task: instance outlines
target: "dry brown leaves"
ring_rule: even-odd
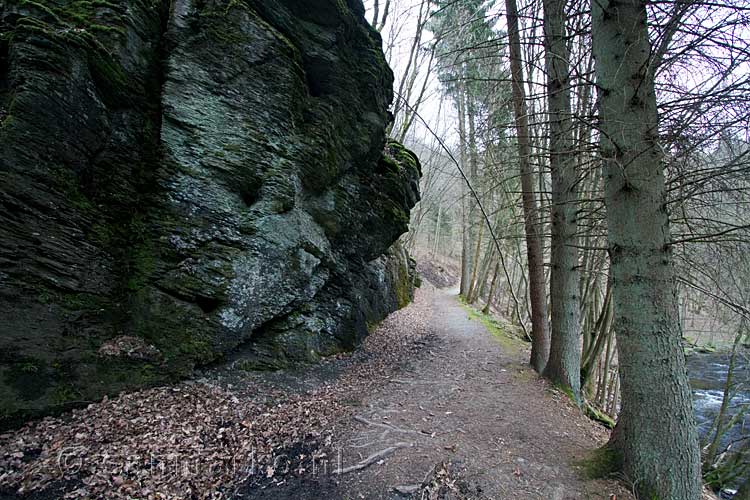
[[[478,496],[466,495],[463,491],[469,491],[469,487],[463,481],[456,472],[451,469],[451,463],[440,462],[434,466],[416,492],[410,497],[416,500],[465,500],[471,498],[479,498]]]
[[[383,384],[393,368],[418,351],[428,334],[427,324],[431,287],[419,290],[414,304],[391,315],[365,341],[361,349],[350,355],[340,355],[324,362],[334,363],[345,357],[347,367],[335,382],[303,394],[265,387],[255,390],[235,390],[209,378],[117,396],[57,418],[49,418],[28,424],[19,430],[0,435],[0,487],[23,493],[64,485],[64,498],[115,498],[180,499],[231,498],[233,489],[258,473],[268,478],[285,473],[277,468],[278,455],[300,443],[322,447],[329,445],[337,421],[351,411],[341,402]]]

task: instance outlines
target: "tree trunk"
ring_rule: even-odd
[[[376,28],[380,32],[384,27],[387,21],[389,13],[390,8],[391,0],[386,0],[381,20],[379,24]]]
[[[577,175],[573,145],[573,130],[571,114],[569,60],[566,36],[565,0],[544,0],[544,31],[549,117],[549,144],[552,187],[551,269],[550,274],[551,338],[550,355],[543,375],[557,385],[569,390],[576,404],[581,402],[580,383],[581,350],[579,344],[580,329],[579,266],[576,236],[577,230]]]
[[[469,303],[472,303],[472,292],[479,264],[479,255],[481,247],[482,232],[484,227],[484,222],[481,218],[476,201],[472,195],[466,199],[469,205],[468,218],[468,222],[469,226],[468,231],[470,244],[474,245],[476,240],[476,247],[469,255],[469,267],[471,271],[467,291],[466,298]],[[464,90],[466,119],[468,127],[468,141],[467,141],[469,168],[468,179],[474,188],[478,190],[478,181],[479,177],[478,172],[479,164],[476,140],[475,123],[475,108],[473,102],[474,97],[470,93]]]
[[[480,224],[472,260],[472,275],[469,284],[469,288],[466,299],[469,304],[473,304],[476,299],[476,290],[478,286],[477,279],[481,249],[481,245],[483,234],[484,224]]]
[[[611,327],[612,309],[611,280],[608,278],[606,291],[602,308],[598,317],[592,328],[592,337],[595,336],[589,348],[584,353],[581,368],[581,385],[585,384],[588,380],[591,370],[598,361],[605,342],[606,341],[608,346],[613,333]]]
[[[620,381],[619,371],[615,369],[612,375],[612,383],[613,387],[607,393],[606,400],[607,404],[604,412],[611,416],[615,416],[617,409],[617,403],[619,395]]]
[[[493,275],[488,295],[486,304],[482,311],[485,314],[489,314],[490,310],[494,297],[496,289],[497,283],[497,279],[500,267],[500,260],[498,257],[493,273]]]
[[[393,113],[395,120],[398,120],[403,110],[408,109],[408,102],[404,102],[407,97],[405,95],[406,86],[410,79],[413,72],[419,72],[418,66],[419,48],[424,30],[423,29],[426,15],[425,10],[425,4],[426,0],[422,0],[417,18],[415,35],[412,41],[406,67],[400,81],[397,92],[395,90],[395,97],[393,105]],[[383,26],[387,18],[390,1],[388,1],[385,6],[385,11],[383,15]],[[391,135],[393,126],[396,121],[392,121],[388,128],[387,133]],[[378,30],[384,26],[379,27],[375,18],[374,28]],[[429,4],[426,9],[429,11]],[[376,3],[375,8],[379,8]]]
[[[464,298],[468,292],[470,276],[470,255],[471,251],[470,246],[470,241],[468,217],[466,204],[464,201],[464,208],[462,211],[462,234],[461,257],[461,270],[459,290],[459,294]]]
[[[430,50],[430,57],[427,64],[426,73],[418,98],[409,107],[405,107],[404,114],[404,119],[398,139],[399,142],[404,142],[407,134],[412,125],[421,105],[424,100],[428,85],[431,80],[429,77],[433,68],[433,64],[436,53],[435,45],[433,44]],[[415,79],[417,73],[414,73]]]
[[[516,0],[505,0],[507,12],[513,104],[519,154],[519,160],[527,251],[527,256],[529,271],[529,294],[531,306],[532,336],[531,366],[539,373],[543,373],[549,354],[550,342],[547,318],[546,287],[544,275],[544,266],[541,236],[537,225],[539,221],[536,198],[534,192],[534,177],[531,169],[530,158],[528,115],[523,84],[523,77],[517,7]]]
[[[490,270],[495,259],[495,252],[496,250],[493,244],[492,238],[489,237],[485,250],[480,272],[477,279],[477,285],[475,285],[475,300],[481,299],[482,297],[486,295]]]
[[[600,384],[601,384],[597,391],[598,400],[601,408],[606,408],[608,404],[609,384],[608,386],[609,381],[611,362],[613,353],[612,352],[612,347],[613,335],[607,336],[606,349],[604,356],[602,374]],[[598,392],[600,388],[602,392]]]
[[[462,186],[463,227],[462,238],[461,270],[460,285],[459,293],[463,296],[467,295],[470,284],[471,272],[471,218],[470,216],[472,203],[470,195],[466,186]],[[465,118],[465,93],[460,82],[457,93],[457,106],[459,117],[459,157],[462,168],[466,171],[467,159],[466,149],[467,149]]]
[[[624,473],[641,499],[698,500],[701,495],[699,450],[679,325],[668,216],[665,203],[665,182],[658,136],[658,122],[653,73],[649,68],[651,49],[649,41],[646,0],[603,0],[592,3],[592,35],[599,95],[601,150],[604,166],[609,248],[613,281],[614,328],[616,332],[621,386],[621,412],[609,445],[620,454]]]
[[[435,228],[432,254],[433,260],[438,252],[439,252],[439,248],[441,220],[441,205],[438,203],[437,219]]]

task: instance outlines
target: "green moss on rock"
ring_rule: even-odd
[[[420,177],[422,173],[421,168],[421,164],[416,154],[408,149],[400,143],[394,140],[389,140],[386,145],[384,156],[390,159],[402,168],[408,168],[416,170]]]
[[[397,299],[397,305],[399,309],[407,306],[412,301],[414,290],[414,284],[409,274],[409,268],[405,265],[398,265],[398,279],[396,283],[395,282],[396,288],[395,290]]]

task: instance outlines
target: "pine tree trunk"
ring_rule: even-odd
[[[463,186],[462,191],[462,199],[463,211],[461,268],[460,287],[459,293],[463,296],[465,296],[470,286],[471,270],[471,255],[472,251],[471,246],[471,207],[472,205],[469,192],[467,187]],[[462,85],[459,84],[457,95],[459,119],[459,153],[461,166],[466,172],[467,156],[466,152],[467,146],[465,126],[465,93]]]
[[[646,0],[603,0],[592,3],[592,35],[599,95],[601,150],[604,167],[609,246],[613,279],[614,320],[620,374],[621,412],[609,445],[621,455],[624,474],[635,487],[639,498],[681,500],[697,500],[701,497],[699,451],[679,325],[668,216],[665,203],[665,183],[661,151],[658,140],[658,122],[647,20]]]
[[[575,401],[580,404],[580,378],[581,350],[579,345],[580,327],[579,268],[576,236],[577,230],[577,176],[573,144],[573,129],[571,117],[569,59],[566,36],[565,0],[544,0],[544,31],[549,117],[549,143],[552,189],[551,268],[550,272],[551,342],[549,359],[543,375],[556,384],[570,391]]]
[[[471,196],[466,198],[469,205],[468,219],[469,229],[469,240],[471,245],[476,247],[469,255],[469,260],[470,275],[467,292],[465,296],[469,303],[473,303],[473,294],[479,263],[479,258],[481,247],[482,232],[484,228],[484,221],[481,219],[476,200]],[[467,144],[469,157],[468,161],[469,165],[468,177],[475,189],[478,189],[479,177],[478,172],[479,168],[478,149],[477,151],[475,124],[475,111],[473,101],[473,97],[467,92],[465,92],[465,103],[466,119],[468,127],[468,139]]]
[[[549,357],[550,342],[547,318],[546,286],[544,272],[544,260],[542,248],[542,239],[537,224],[539,220],[536,197],[534,193],[535,183],[530,163],[530,155],[528,115],[523,84],[523,77],[517,7],[516,0],[505,0],[508,20],[508,33],[510,45],[510,57],[513,104],[519,154],[519,160],[527,251],[527,257],[529,272],[529,294],[531,306],[532,334],[532,347],[530,364],[538,373],[542,373]]]

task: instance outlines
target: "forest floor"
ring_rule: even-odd
[[[399,499],[403,498],[542,499],[632,499],[622,482],[585,479],[579,462],[607,440],[608,431],[584,416],[563,394],[553,389],[527,366],[527,343],[490,332],[460,305],[454,292],[425,285],[418,290],[414,303],[386,318],[354,353],[336,356],[306,369],[268,373],[246,372],[232,366],[210,369],[193,381],[118,396],[56,418],[48,418],[0,436],[0,499],[95,498]]]
[[[407,498],[536,499],[554,500],[573,499],[632,499],[624,484],[615,481],[587,480],[581,466],[582,461],[607,440],[608,431],[587,418],[560,392],[553,389],[527,366],[528,350],[526,343],[514,338],[493,335],[461,306],[454,291],[431,288],[422,291],[412,307],[429,317],[430,331],[426,347],[371,392],[359,395],[354,414],[338,431],[333,444],[335,466],[345,470],[368,465],[346,474],[324,478],[315,484],[316,493],[306,497],[304,487],[294,481],[272,490],[249,493],[248,498],[290,498],[392,499]]]

